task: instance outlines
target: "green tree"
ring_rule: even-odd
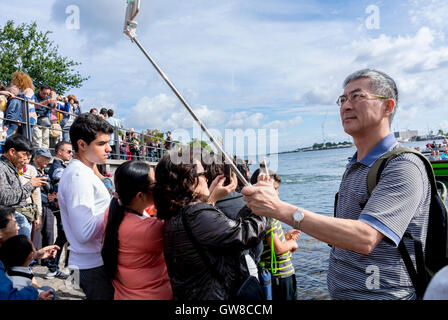
[[[191,147],[195,146],[199,146],[205,149],[210,152],[213,152],[212,148],[208,145],[205,141],[197,139],[198,138],[193,138],[191,142],[187,144]]]
[[[164,133],[157,129],[146,129],[146,132],[144,137],[144,141],[146,145],[149,145],[149,143],[154,142],[157,140],[161,141],[162,146],[164,142]]]
[[[42,32],[37,30],[37,25],[35,22],[30,24],[22,24],[14,27],[14,21],[8,20],[2,30],[0,27],[0,83],[9,84],[13,73],[17,71],[21,71],[28,74],[33,80],[34,85],[38,88],[40,85],[45,84],[53,88],[59,93],[63,94],[68,90],[72,88],[79,88],[83,82],[90,77],[84,77],[74,69],[81,63],[70,60],[58,54],[58,46],[53,43],[48,37],[51,31]]]

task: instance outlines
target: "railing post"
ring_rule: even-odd
[[[30,123],[29,110],[29,105],[28,100],[26,100],[24,101],[25,105],[25,117],[26,121],[25,130],[25,134],[26,138],[32,141],[31,127]]]
[[[115,156],[112,158],[119,159],[120,159],[120,148],[119,141],[118,130],[118,126],[115,126],[114,129],[115,146],[114,150]]]

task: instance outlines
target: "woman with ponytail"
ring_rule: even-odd
[[[147,163],[139,161],[130,161],[124,163],[117,168],[114,175],[114,181],[116,192],[111,201],[109,209],[105,216],[105,229],[102,252],[105,270],[115,289],[114,300],[172,300],[172,292],[163,254],[163,221],[148,215],[145,210],[154,204],[153,193],[153,188],[155,184],[154,171]]]

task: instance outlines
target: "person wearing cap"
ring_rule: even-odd
[[[52,210],[55,197],[52,191],[52,185],[51,185],[48,172],[49,170],[48,166],[53,157],[49,149],[45,148],[38,148],[35,152],[34,159],[32,164],[36,169],[39,176],[43,176],[47,178],[48,183],[40,188],[41,194],[41,226],[40,230],[35,230],[33,236],[33,242],[36,248],[39,248],[40,239],[42,242],[42,247],[55,244],[54,224],[55,222],[55,217]],[[47,261],[42,261],[41,264],[47,266],[49,270],[45,278],[47,279],[51,279],[56,277],[62,279],[66,279],[68,275],[60,271],[57,265],[53,267],[53,265]]]

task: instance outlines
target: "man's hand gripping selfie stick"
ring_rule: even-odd
[[[185,100],[171,82],[160,68],[151,57],[148,53],[139,42],[136,38],[136,34],[135,32],[138,24],[133,20],[139,12],[140,8],[140,0],[127,0],[127,7],[124,28],[124,33],[129,37],[132,42],[135,42],[161,76],[179,99],[194,119],[199,125],[219,152],[223,154],[226,162],[231,166],[233,170],[237,175],[239,180],[246,186],[250,186],[250,184],[241,173],[236,166],[233,161],[211,134],[202,122],[196,115]]]

